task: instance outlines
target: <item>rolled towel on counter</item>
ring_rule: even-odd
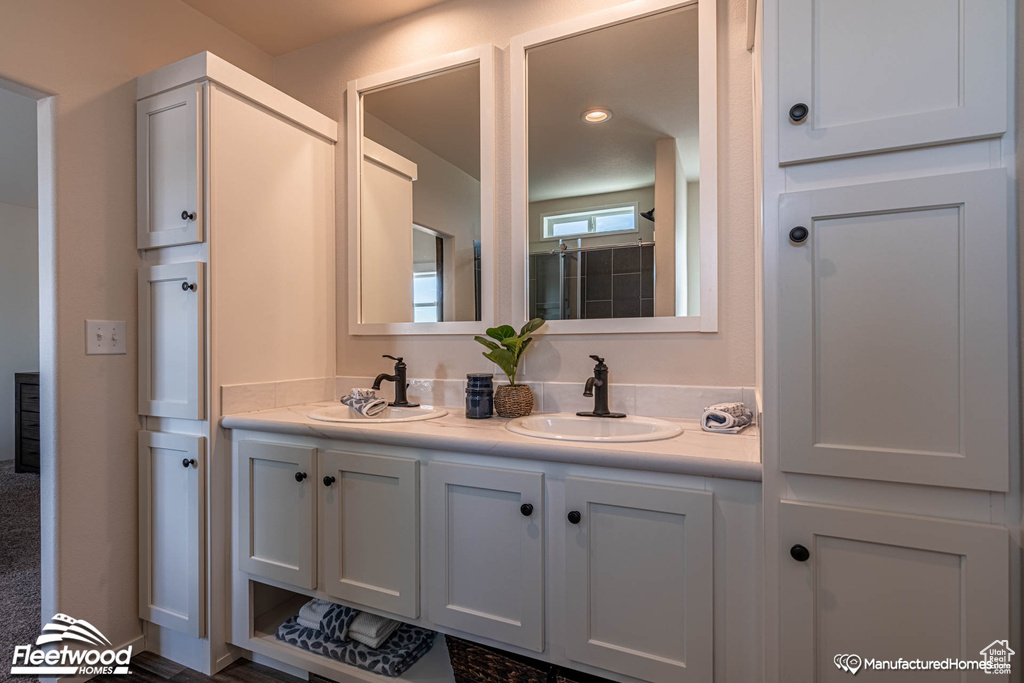
[[[721,403],[706,407],[701,419],[701,426],[704,431],[715,433],[738,433],[751,424],[753,417],[752,412],[742,403]]]
[[[354,413],[367,418],[373,418],[381,416],[388,410],[388,401],[383,398],[360,397],[349,395],[341,399],[341,402],[349,407]]]

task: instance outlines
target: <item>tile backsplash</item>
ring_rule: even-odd
[[[713,387],[612,383],[609,392],[611,410],[636,415],[691,419],[699,418],[705,406],[723,402],[744,402],[756,415],[757,409],[754,389],[749,387]],[[370,377],[341,376],[333,378],[315,378],[285,381],[221,386],[222,414],[227,415],[328,400],[337,400],[352,389],[369,387],[374,379]],[[583,382],[528,382],[534,393],[537,412],[573,412],[592,409],[594,399],[583,397]],[[410,378],[408,392],[409,400],[426,405],[461,407],[465,401],[465,381],[461,379],[434,380]],[[393,387],[386,383],[382,388],[383,396],[390,398],[393,394]]]

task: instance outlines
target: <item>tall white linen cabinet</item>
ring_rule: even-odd
[[[763,284],[762,367],[765,551],[765,681],[769,683],[850,681],[837,654],[872,659],[982,659],[981,650],[997,639],[1020,644],[1020,479],[1013,121],[1014,6],[1010,0],[764,0],[754,52],[760,110]],[[985,672],[867,672],[875,680],[987,680]]]
[[[221,386],[255,384],[287,403],[327,399],[335,373],[333,300],[335,122],[209,53],[198,54],[137,79],[139,359],[139,606],[148,649],[210,674],[235,658],[226,643],[230,534],[230,448],[217,425],[224,411]]]

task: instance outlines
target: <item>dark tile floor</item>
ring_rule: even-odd
[[[96,682],[107,683],[123,683],[127,681],[134,681],[154,683],[197,683],[213,681],[219,683],[300,683],[302,680],[271,668],[242,659],[238,660],[213,676],[207,676],[149,652],[143,652],[133,658],[130,666],[131,674],[127,676],[121,675],[101,676],[91,679]]]

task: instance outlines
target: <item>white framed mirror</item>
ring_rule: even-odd
[[[347,91],[348,249],[349,332],[356,335],[470,334],[494,324],[494,211],[494,79],[495,47],[487,44],[349,82]]]
[[[717,332],[717,21],[715,0],[639,0],[517,36],[511,40],[512,128],[512,264],[514,313],[523,319],[546,318],[548,334],[678,332]]]

